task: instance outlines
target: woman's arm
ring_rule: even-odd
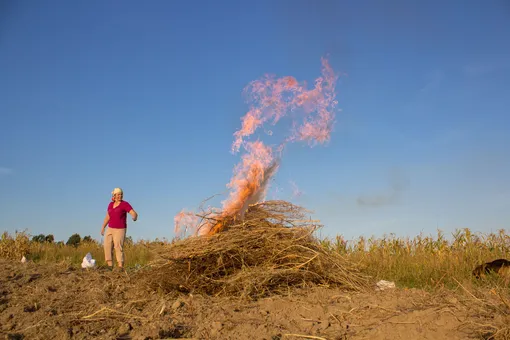
[[[133,221],[136,221],[138,217],[138,216],[137,212],[133,209],[132,208],[129,212],[129,213],[132,217]]]
[[[101,233],[102,237],[104,235],[105,227],[107,226],[110,219],[110,217],[108,213],[107,211],[107,213],[102,226]]]

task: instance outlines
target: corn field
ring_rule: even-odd
[[[439,230],[435,236],[419,236],[412,238],[400,238],[393,234],[379,238],[366,238],[362,237],[352,240],[345,240],[342,235],[318,240],[325,248],[339,253],[349,261],[357,265],[367,274],[378,280],[382,279],[396,282],[398,286],[412,288],[456,287],[458,281],[472,280],[471,272],[476,265],[500,258],[510,258],[510,236],[503,229],[496,233],[483,234],[475,233],[468,229],[456,230],[449,238]],[[24,256],[30,261],[39,262],[63,262],[76,265],[80,264],[86,253],[90,252],[99,265],[105,265],[102,245],[96,242],[83,242],[76,247],[52,242],[35,242],[30,240],[30,235],[25,232],[17,232],[13,236],[4,231],[0,240],[0,258],[19,260]],[[150,250],[152,245],[168,243],[172,241],[147,241],[129,242],[125,245],[126,267],[148,264],[155,257]]]

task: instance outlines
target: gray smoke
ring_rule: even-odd
[[[386,193],[370,195],[364,195],[357,198],[357,204],[360,206],[378,207],[390,205],[397,203],[399,200],[403,191],[406,190],[409,185],[409,180],[401,171],[393,170],[390,174],[389,178],[390,186],[390,190]]]

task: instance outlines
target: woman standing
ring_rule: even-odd
[[[112,193],[112,202],[109,203],[106,216],[101,231],[101,235],[105,236],[105,229],[107,225],[109,227],[104,240],[104,245],[105,259],[109,267],[113,269],[113,249],[115,249],[115,254],[118,266],[122,270],[124,266],[124,255],[123,246],[126,234],[127,224],[127,212],[132,216],[133,221],[137,221],[138,215],[136,212],[128,202],[123,200],[123,192],[121,188],[115,188]]]

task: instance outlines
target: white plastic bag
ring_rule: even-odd
[[[87,253],[85,257],[83,259],[82,264],[82,268],[94,268],[96,264],[96,260],[91,257],[93,256],[89,253]]]

